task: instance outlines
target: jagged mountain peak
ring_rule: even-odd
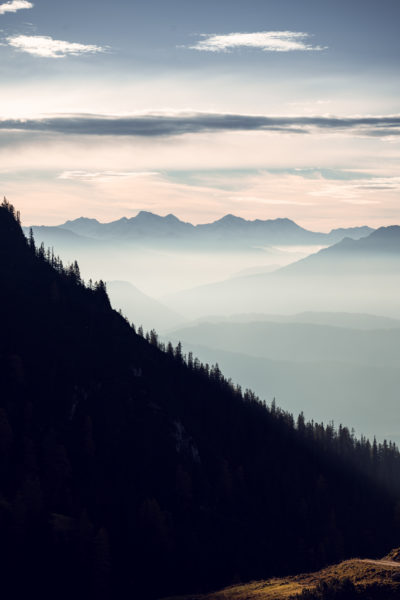
[[[221,222],[228,223],[232,223],[245,222],[246,220],[230,213],[213,222],[216,223],[223,223]]]
[[[93,218],[90,218],[82,216],[76,219],[68,220],[60,227],[67,226],[73,224],[100,224],[100,223],[97,219]]]
[[[150,211],[140,210],[134,219],[136,220],[151,219],[162,219],[163,217],[154,213],[153,213]]]
[[[136,216],[132,218],[132,220],[139,221],[158,221],[171,222],[182,223],[182,221],[174,215],[170,213],[164,216],[154,213],[150,211],[140,210]]]
[[[393,238],[398,238],[400,241],[400,226],[398,225],[390,225],[388,226],[384,226],[379,228],[371,233],[370,237],[373,239],[382,238],[380,239],[392,237]]]

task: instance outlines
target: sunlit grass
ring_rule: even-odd
[[[373,585],[382,585],[389,586],[400,595],[400,562],[398,567],[378,561],[370,562],[357,559],[352,559],[326,568],[318,572],[283,578],[275,578],[263,581],[256,581],[245,584],[233,585],[222,590],[202,595],[189,595],[167,600],[281,600],[294,599],[305,589],[313,590],[321,582],[348,579],[356,586],[366,590]],[[385,560],[392,559],[390,554]]]

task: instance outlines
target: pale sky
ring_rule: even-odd
[[[193,223],[212,221],[230,212],[248,219],[288,217],[302,225],[323,231],[339,226],[400,224],[400,38],[398,31],[400,8],[399,0],[247,0],[177,0],[137,1],[71,0],[67,3],[56,0],[0,0],[0,192],[20,209],[25,223],[56,224],[82,215],[108,221],[147,210],[161,214],[172,213]]]

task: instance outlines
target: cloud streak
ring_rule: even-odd
[[[400,177],[371,177],[362,180],[356,179],[349,181],[345,181],[334,183],[327,183],[319,189],[309,192],[310,196],[321,197],[325,197],[334,198],[346,203],[355,204],[377,204],[381,203],[374,197],[378,194],[385,192],[400,193]],[[368,198],[369,195],[373,195],[372,199]]]
[[[7,13],[14,13],[20,10],[25,9],[30,9],[34,7],[34,4],[26,0],[12,0],[12,1],[0,4],[0,15],[3,15]]]
[[[263,32],[245,33],[240,33],[236,32],[223,35],[216,35],[202,34],[200,40],[194,45],[188,47],[191,49],[206,52],[228,52],[236,49],[245,48],[257,49],[266,52],[316,51],[320,51],[326,49],[326,47],[314,46],[308,43],[309,34],[304,32],[282,31],[261,31]]]
[[[178,136],[186,134],[217,132],[277,132],[290,134],[339,133],[356,136],[391,137],[400,135],[400,115],[340,117],[328,116],[272,116],[233,114],[199,113],[180,113],[176,114],[151,114],[127,116],[117,116],[80,114],[53,116],[31,119],[0,119],[0,131],[55,133],[67,135],[108,136],[134,136],[152,138]]]
[[[35,36],[19,35],[17,36],[11,36],[7,38],[8,45],[19,51],[43,58],[63,58],[67,56],[79,56],[83,54],[97,54],[105,51],[105,48],[95,45],[88,45],[60,40],[56,40],[49,36]]]
[[[87,182],[98,181],[108,181],[128,179],[134,179],[148,177],[154,177],[159,175],[159,172],[153,171],[109,171],[111,170],[103,171],[90,171],[77,170],[73,171],[63,171],[58,177],[58,179],[65,180],[75,180]]]

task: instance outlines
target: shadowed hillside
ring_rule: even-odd
[[[313,569],[353,555],[378,555],[390,550],[399,538],[400,456],[394,444],[379,445],[354,439],[346,429],[307,423],[275,408],[268,409],[252,394],[233,387],[218,370],[182,354],[181,346],[161,345],[154,330],[145,339],[120,315],[111,309],[104,283],[84,285],[77,262],[65,268],[59,258],[24,237],[14,208],[5,201],[0,209],[1,336],[0,341],[0,506],[2,589],[17,597],[35,594],[42,598],[92,597],[97,598],[135,597],[143,599],[215,589],[231,583]]]

